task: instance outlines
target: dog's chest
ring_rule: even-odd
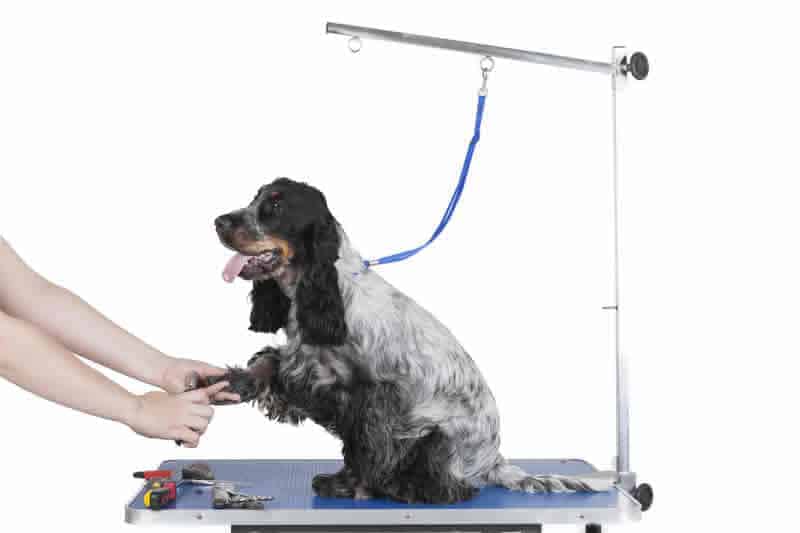
[[[351,364],[333,349],[316,347],[312,349],[302,348],[281,364],[281,372],[287,395],[293,405],[301,410],[310,418],[319,424],[331,429],[347,410],[350,402],[350,391],[353,381],[354,371]]]

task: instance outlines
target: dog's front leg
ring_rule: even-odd
[[[270,356],[279,353],[273,348],[266,348],[251,357],[246,368],[236,367],[228,367],[227,372],[220,376],[196,377],[187,389],[190,390],[206,387],[225,380],[230,384],[223,390],[239,394],[240,402],[225,401],[221,402],[213,402],[217,405],[224,405],[236,403],[246,403],[254,400],[263,392],[271,387],[278,363],[278,359]]]
[[[281,381],[280,370],[282,355],[279,348],[268,347],[256,353],[249,361],[246,368],[229,367],[225,375],[205,379],[197,383],[198,387],[211,385],[220,381],[228,381],[229,385],[224,391],[239,394],[242,403],[255,401],[268,418],[276,421],[297,424],[306,418],[305,412],[292,405],[285,392],[286,388]],[[218,404],[229,404],[235,402],[221,402]]]

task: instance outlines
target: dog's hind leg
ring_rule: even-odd
[[[450,438],[439,430],[435,430],[426,436],[417,440],[407,462],[386,485],[383,490],[388,497],[400,501],[410,503],[453,503],[471,499],[478,490],[464,480],[456,478],[451,469],[454,458],[453,446]]]
[[[407,456],[416,439],[397,439],[394,433],[407,410],[405,402],[394,385],[388,384],[364,385],[352,392],[347,408],[341,411],[336,422],[336,433],[342,437],[345,468],[337,474],[316,476],[312,485],[316,493],[321,496],[335,496],[362,499],[385,494],[384,487],[393,477]]]
[[[339,429],[344,442],[343,452],[346,465],[352,470],[355,480],[361,482],[360,487],[372,493],[405,502],[447,503],[469,499],[473,494],[473,488],[453,475],[451,471],[453,448],[451,440],[437,429],[420,437],[408,437],[397,430],[408,427],[408,411],[407,400],[394,384],[378,384],[361,388],[352,394],[352,401]],[[354,496],[359,497],[358,484],[353,490]]]
[[[312,487],[315,493],[322,497],[356,498],[358,490],[362,484],[359,479],[351,469],[345,466],[339,472],[332,474],[320,474],[314,477],[312,481]]]

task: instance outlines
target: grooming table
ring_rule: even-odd
[[[176,525],[230,525],[232,533],[271,532],[286,530],[317,532],[334,531],[539,531],[542,524],[604,524],[641,519],[640,504],[624,490],[617,488],[602,493],[528,494],[495,487],[485,487],[470,501],[454,504],[403,504],[384,499],[359,500],[316,497],[311,488],[312,477],[320,473],[334,473],[341,468],[341,460],[213,460],[208,462],[217,479],[242,482],[241,491],[249,494],[275,497],[274,501],[265,502],[265,510],[214,510],[211,505],[211,486],[186,485],[179,487],[177,501],[161,511],[152,511],[143,506],[143,487],[126,507],[126,522],[133,524]],[[582,460],[517,460],[513,462],[532,474],[553,474],[574,475],[595,472],[595,467]],[[178,471],[197,460],[163,462],[159,468]]]

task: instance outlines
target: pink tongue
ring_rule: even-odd
[[[251,257],[237,253],[227,262],[223,272],[223,279],[229,283],[233,282],[240,273],[249,259]]]

